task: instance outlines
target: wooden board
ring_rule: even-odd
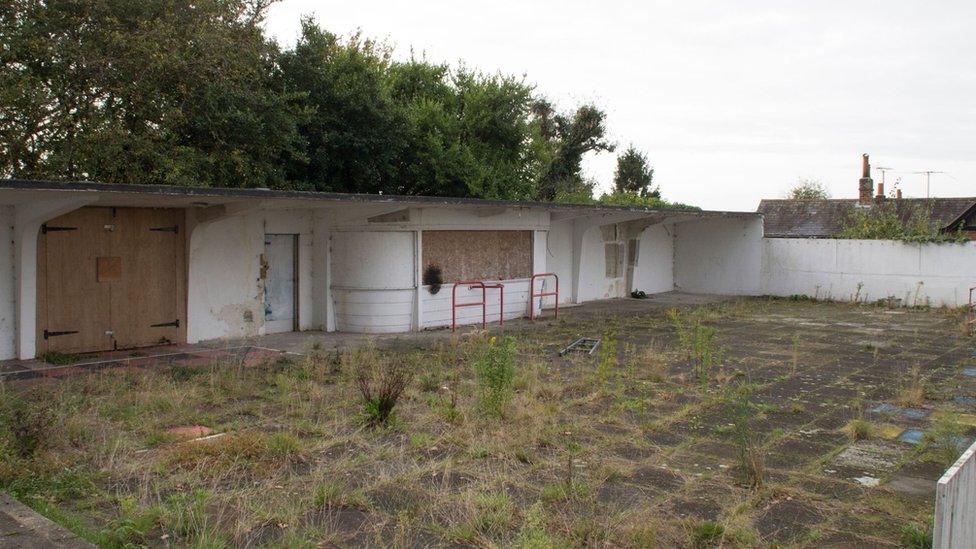
[[[114,221],[116,228],[111,234],[111,251],[122,258],[122,278],[111,283],[112,292],[111,317],[117,348],[123,349],[183,341],[180,329],[185,326],[182,312],[184,299],[183,282],[185,278],[184,255],[185,230],[183,210],[165,209],[117,208]]]
[[[442,269],[442,277],[445,284],[461,280],[508,280],[526,278],[532,276],[533,260],[532,231],[422,231],[423,268],[433,264]]]
[[[39,355],[49,351],[72,352],[108,350],[113,348],[110,315],[110,289],[107,284],[98,282],[96,258],[110,255],[107,241],[103,236],[106,225],[111,223],[111,208],[83,208],[49,221],[39,236],[38,261],[38,307],[37,346]]]
[[[89,207],[72,212],[47,223],[48,227],[74,228],[74,230],[50,230],[39,235],[38,271],[38,351],[85,352],[138,347],[185,340],[185,216],[183,210],[140,208],[101,208]],[[56,335],[50,333],[69,331],[78,333]]]

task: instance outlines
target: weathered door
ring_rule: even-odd
[[[185,239],[184,214],[182,210],[166,209],[118,208],[115,217],[115,229],[111,234],[111,249],[114,256],[121,258],[121,276],[110,283],[112,296],[111,317],[117,348],[133,348],[182,341],[181,330],[184,326],[182,311],[184,300],[184,245]]]
[[[64,215],[43,225],[38,244],[38,326],[37,345],[39,353],[54,351],[68,352],[105,350],[114,348],[111,330],[111,297],[109,284],[99,282],[99,265],[104,270],[111,268],[102,258],[110,257],[109,242],[104,236],[107,226],[112,223],[111,208],[84,208]]]
[[[39,236],[38,261],[38,351],[86,352],[130,348],[185,340],[185,232],[183,211],[171,209],[90,207],[77,210],[46,223]]]
[[[265,234],[265,278],[264,282],[265,306],[265,333],[277,333],[295,331],[297,318],[296,311],[297,236],[289,234]]]

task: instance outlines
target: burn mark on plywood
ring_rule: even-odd
[[[493,231],[460,231],[424,231],[422,236],[423,240],[423,265],[438,265],[442,271],[442,277],[446,284],[458,280],[507,280],[531,277],[532,271],[532,232],[511,230]]]

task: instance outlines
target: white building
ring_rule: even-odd
[[[530,277],[540,272],[558,275],[561,304],[625,297],[632,291],[759,295],[763,227],[759,214],[439,198],[230,189],[2,180],[0,184],[0,227],[4,232],[0,268],[0,358],[28,359],[49,351],[84,352],[260,335],[282,331],[399,332],[451,326],[453,282],[460,279],[504,284],[504,318],[528,315]],[[486,313],[489,322],[499,320],[499,289],[487,288]],[[437,293],[422,278],[429,265],[439,267],[445,284]],[[481,322],[481,307],[458,308],[458,323]],[[466,286],[457,288],[458,302],[481,301],[481,290]],[[536,292],[554,290],[555,276],[536,278]],[[533,302],[536,313],[555,298],[549,297]]]

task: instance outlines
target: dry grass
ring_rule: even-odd
[[[818,427],[836,411],[861,406],[847,376],[885,365],[886,353],[867,362],[849,329],[840,325],[829,344],[808,333],[803,335],[803,351],[823,362],[848,360],[852,366],[817,379],[815,387],[797,382],[796,345],[787,324],[777,324],[768,316],[828,315],[843,323],[860,321],[872,311],[849,306],[755,300],[701,309],[694,317],[716,331],[716,345],[729,350],[703,384],[662,312],[614,320],[616,349],[601,356],[556,358],[555,352],[580,334],[603,334],[605,318],[553,322],[545,329],[511,333],[517,347],[514,378],[506,375],[499,414],[484,413],[485,388],[475,366],[488,344],[484,333],[457,338],[447,343],[403,351],[369,349],[337,355],[310,344],[305,358],[250,366],[221,364],[96,373],[16,388],[0,386],[0,409],[11,410],[14,402],[46,402],[53,421],[41,424],[38,446],[21,454],[8,428],[0,429],[0,487],[104,547],[169,543],[181,546],[435,546],[455,543],[499,547],[654,546],[810,544],[846,534],[863,543],[895,543],[901,534],[891,523],[907,523],[930,505],[929,499],[909,500],[883,492],[838,491],[832,485],[851,481],[826,475],[822,461],[837,451],[836,432]],[[412,366],[414,379],[398,399],[394,419],[376,428],[365,428],[356,375],[367,358],[377,365],[390,358]],[[750,383],[752,396],[741,403],[743,454],[737,452],[725,385]],[[226,434],[209,442],[177,442],[165,433],[170,426],[205,425]],[[944,344],[943,323],[955,320],[914,311],[913,322],[931,322],[931,330],[899,345]],[[779,441],[803,441],[803,456]]]

